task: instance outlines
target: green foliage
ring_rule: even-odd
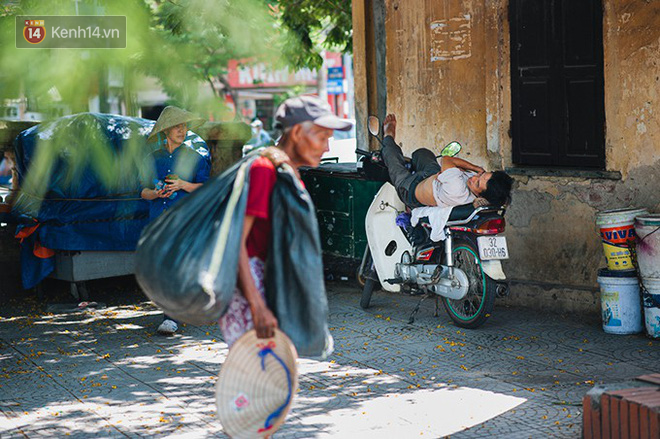
[[[280,104],[284,102],[285,100],[295,96],[298,96],[305,93],[306,87],[303,85],[297,85],[291,87],[282,93],[276,94],[273,97],[273,104],[274,108],[278,108]]]
[[[175,0],[156,3],[153,8],[154,13],[152,24],[155,33],[164,43],[162,53],[148,53],[145,66],[148,66],[148,73],[159,78],[167,92],[181,105],[205,114],[216,112],[218,106],[213,107],[212,101],[217,103],[221,88],[230,89],[226,78],[228,60],[258,57],[260,59],[274,58],[275,54],[268,48],[278,45],[279,34],[275,20],[260,0]],[[196,96],[197,84],[201,81],[208,83],[213,95],[207,96]]]
[[[324,48],[345,52],[351,50],[351,4],[345,0],[27,0],[19,0],[0,4],[0,101],[26,96],[29,103],[48,116],[57,116],[57,105],[63,106],[73,113],[88,111],[90,97],[100,96],[100,90],[107,85],[108,71],[119,73],[123,80],[123,100],[129,107],[128,114],[136,114],[130,109],[131,97],[141,76],[157,77],[165,92],[173,99],[170,103],[204,115],[212,115],[218,119],[224,118],[223,90],[231,92],[226,76],[228,61],[254,58],[277,67],[283,66],[319,68],[323,65],[319,52]],[[16,49],[15,44],[16,15],[119,15],[127,17],[127,49]],[[92,163],[101,180],[110,187],[116,187],[117,166],[127,166],[138,159],[136,148],[126,148],[126,157],[113,157],[104,142],[82,132],[77,140],[57,142],[41,147],[31,166],[31,174],[26,183],[33,194],[43,193],[52,173],[51,165],[64,150],[71,151],[72,170],[86,163]],[[199,83],[208,83],[207,93],[200,92]],[[74,182],[76,175],[66,176]],[[79,146],[71,150],[72,142]]]
[[[0,71],[0,103],[5,99],[15,99],[25,94],[29,103],[48,118],[58,116],[54,112],[57,105],[65,106],[71,112],[76,113],[88,111],[90,97],[98,95],[109,69],[123,74],[124,81],[130,82],[135,74],[144,70],[140,68],[146,53],[161,45],[160,37],[150,30],[151,10],[143,1],[85,1],[75,2],[68,0],[22,0],[0,9],[0,63],[3,67]],[[138,163],[137,147],[132,143],[123,151],[122,157],[115,157],[103,138],[96,135],[94,130],[84,125],[75,130],[75,136],[62,136],[49,141],[40,141],[27,175],[21,183],[23,190],[37,197],[45,195],[57,160],[63,160],[69,163],[67,175],[57,176],[73,186],[80,177],[79,173],[89,164],[102,183],[113,192],[122,184],[117,179],[121,169],[129,170],[128,163]],[[124,15],[131,17],[127,21],[127,49],[17,49],[15,45],[16,15]]]
[[[307,67],[318,70],[322,65],[323,61],[319,52],[324,49],[346,53],[352,52],[352,25],[351,2],[347,0],[275,0],[269,2],[276,16],[288,32],[284,36],[285,42],[282,48],[283,56],[290,65],[298,68]]]
[[[84,111],[88,106],[88,98],[97,94],[101,79],[110,68],[122,73],[127,84],[131,85],[139,73],[158,78],[173,103],[204,114],[214,114],[223,107],[217,103],[223,87],[228,90],[226,78],[228,60],[256,58],[276,66],[320,68],[323,62],[319,50],[326,49],[351,52],[351,4],[345,0],[81,0],[77,2],[69,0],[21,0],[0,5],[0,98],[15,98],[22,91],[29,93],[28,97],[40,107],[48,107],[54,89],[73,112]],[[16,49],[14,43],[15,15],[74,15],[78,14],[127,16],[127,49],[102,50],[54,49]],[[208,83],[210,93],[199,95],[199,82]]]
[[[72,49],[15,49],[15,15],[76,15],[76,7],[74,2],[67,0],[51,0],[47,1],[23,0],[7,7],[0,11],[0,63],[3,67],[0,71],[0,98],[16,98],[23,93],[42,111],[55,101],[60,99],[74,112],[85,111],[88,107],[88,99],[98,93],[101,76],[107,74],[108,69],[112,68],[128,75],[138,72],[143,54],[160,44],[149,28],[150,10],[143,1],[129,1],[103,2],[81,1],[78,6],[79,14],[124,15],[131,18],[127,20],[127,49],[96,50]]]
[[[21,0],[0,7],[0,91],[0,101],[26,96],[30,104],[44,114],[57,105],[64,105],[72,113],[87,112],[90,97],[98,96],[110,70],[122,74],[125,86],[123,100],[130,101],[131,86],[143,75],[157,78],[172,99],[170,103],[204,115],[212,115],[219,119],[223,117],[224,106],[219,86],[227,72],[228,60],[276,54],[269,47],[278,44],[279,32],[275,19],[261,0],[83,0],[76,2],[69,0]],[[16,49],[15,42],[16,15],[87,15],[125,15],[127,19],[127,49]],[[56,140],[40,146],[31,164],[29,176],[23,183],[30,192],[39,196],[44,193],[53,170],[52,164],[65,150],[69,151],[70,169],[82,169],[86,163],[92,164],[100,180],[110,189],[116,188],[115,176],[118,165],[124,166],[135,161],[137,153],[130,147],[122,152],[126,157],[113,158],[105,142],[81,131],[77,139]],[[200,83],[208,85],[206,94],[200,91]],[[65,176],[75,181],[76,176]]]
[[[284,46],[282,34],[276,20],[262,0],[80,0],[77,13],[95,15],[127,15],[127,48],[103,50],[57,49],[15,49],[15,15],[76,15],[76,3],[70,0],[23,0],[0,8],[0,63],[3,67],[0,77],[0,98],[15,98],[23,91],[28,91],[31,102],[38,102],[40,107],[47,107],[48,91],[56,90],[74,113],[88,108],[88,98],[97,94],[102,76],[107,74],[109,68],[123,73],[125,81],[130,84],[140,73],[157,78],[172,99],[172,103],[203,114],[213,114],[220,118],[223,107],[217,99],[223,97],[220,91],[223,85],[227,88],[227,64],[230,59],[258,58],[276,64],[280,63],[278,48]],[[208,93],[199,93],[199,83],[208,83]]]

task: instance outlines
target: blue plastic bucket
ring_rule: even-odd
[[[602,323],[604,332],[614,334],[634,334],[642,332],[643,328],[639,283],[635,272],[601,269],[598,273],[598,283],[600,284],[601,298]]]

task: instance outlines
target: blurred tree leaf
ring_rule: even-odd
[[[288,32],[284,36],[284,43],[281,48],[283,56],[291,66],[298,68],[307,67],[314,69],[322,68],[323,60],[320,54],[323,49],[346,53],[352,53],[352,17],[351,2],[347,0],[271,0],[269,4],[273,14]]]
[[[58,116],[56,105],[65,105],[73,113],[89,111],[90,99],[100,97],[107,84],[109,71],[118,72],[123,79],[124,88],[120,100],[130,109],[138,78],[143,76],[156,77],[174,104],[203,115],[213,115],[223,119],[225,108],[221,101],[226,91],[233,94],[227,77],[229,60],[257,60],[276,67],[284,66],[318,68],[322,66],[321,49],[329,49],[345,52],[351,52],[351,3],[345,0],[37,0],[14,0],[0,4],[0,103],[4,99],[26,98],[29,105],[49,116]],[[16,19],[17,15],[121,15],[127,17],[127,47],[123,49],[17,49],[15,45]],[[80,137],[72,142],[90,144],[66,157],[76,168],[90,162],[108,188],[116,185],[116,166],[135,162],[135,151],[127,149],[129,156],[114,158],[104,143],[80,132]],[[64,142],[61,147],[44,148],[44,153],[34,160],[31,179],[25,183],[36,186],[35,192],[44,192],[52,171],[52,163],[67,146]],[[74,182],[77,176],[72,174],[69,179]],[[200,91],[199,84],[209,85]]]
[[[150,75],[158,77],[168,94],[185,107],[208,114],[212,108],[200,108],[222,96],[223,89],[237,99],[227,80],[228,61],[255,58],[277,64],[279,54],[272,49],[282,45],[279,41],[282,37],[275,20],[262,0],[173,0],[153,3],[152,29],[165,44],[162,49],[147,53],[145,66]],[[195,79],[207,83],[212,93],[210,97],[196,96]],[[172,74],[173,69],[180,73]]]
[[[272,48],[280,46],[281,30],[263,0],[79,0],[19,0],[1,4],[0,14],[0,100],[25,98],[29,105],[49,116],[60,116],[55,112],[48,114],[49,109],[58,103],[67,106],[67,112],[78,113],[88,111],[91,99],[100,96],[102,88],[107,85],[109,69],[120,72],[125,84],[133,84],[143,75],[157,78],[168,95],[172,98],[171,103],[201,114],[222,117],[224,111],[222,86],[228,87],[227,66],[229,60],[258,57],[262,60],[277,60],[280,54]],[[90,49],[17,49],[15,45],[16,16],[21,15],[125,15],[127,19],[127,47],[123,49],[98,50]],[[135,162],[134,151],[126,149],[128,156],[115,159],[104,143],[81,132],[76,140],[49,143],[42,148],[30,167],[30,178],[25,182],[32,192],[39,195],[45,193],[54,162],[63,150],[72,151],[66,158],[74,169],[80,169],[90,164],[105,186],[115,187],[116,165]],[[128,102],[137,88],[125,87],[123,101]],[[200,84],[208,84],[208,93],[200,92]],[[70,149],[71,141],[81,148]],[[67,180],[75,181],[76,175],[72,174]]]
[[[78,0],[18,0],[0,5],[0,84],[0,98],[13,98],[25,91],[32,102],[49,102],[49,92],[55,90],[74,112],[87,110],[89,97],[98,94],[100,81],[110,67],[123,72],[127,84],[131,84],[136,73],[143,73],[158,79],[174,104],[205,114],[212,114],[219,110],[218,98],[223,96],[222,89],[233,94],[227,80],[228,60],[257,59],[275,66],[308,67],[316,70],[322,66],[321,50],[326,49],[347,52],[352,50],[351,3],[345,0]],[[75,15],[82,14],[124,15],[128,17],[127,48],[110,50],[42,49],[16,49],[14,43],[15,15]],[[199,82],[208,84],[210,93],[199,95]]]
[[[0,12],[0,63],[3,67],[0,77],[0,98],[15,98],[26,92],[31,102],[48,101],[48,92],[54,88],[74,112],[86,111],[89,97],[98,95],[101,80],[109,68],[121,71],[129,84],[138,72],[157,78],[174,104],[205,114],[216,114],[224,109],[217,99],[224,97],[221,88],[231,92],[226,76],[229,59],[256,58],[274,64],[281,63],[278,48],[283,46],[284,35],[267,5],[261,0],[84,0],[77,2],[69,0],[21,0],[2,5]],[[106,50],[54,49],[15,49],[15,15],[77,15],[75,13],[95,15],[127,15],[127,48]],[[199,83],[208,84],[209,94],[200,93]]]
[[[85,111],[89,108],[89,98],[99,94],[100,83],[111,67],[129,76],[140,70],[139,65],[144,53],[159,45],[158,36],[150,29],[151,9],[144,0],[97,1],[87,0],[76,2],[68,0],[20,0],[5,5],[0,11],[0,66],[0,98],[13,99],[23,96],[27,97],[30,105],[43,112],[48,112],[49,106],[57,101],[67,105],[73,113]],[[125,15],[130,18],[127,22],[127,49],[96,50],[92,49],[16,49],[15,41],[16,15],[77,15],[77,13],[95,15]]]

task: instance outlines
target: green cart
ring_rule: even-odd
[[[359,174],[356,163],[327,163],[315,168],[307,168],[301,169],[302,178],[315,204],[318,219],[325,264],[328,274],[344,276],[353,275],[363,256],[367,241],[365,229],[365,216],[371,202],[383,183],[378,181],[369,181]]]

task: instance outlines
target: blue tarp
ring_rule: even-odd
[[[139,194],[144,184],[153,180],[154,166],[149,154],[161,145],[157,143],[147,143],[146,139],[155,122],[150,120],[109,114],[81,113],[46,122],[23,131],[15,140],[16,165],[22,190],[14,205],[14,214],[21,218],[20,230],[38,224],[37,230],[22,242],[22,275],[24,288],[32,288],[53,271],[53,258],[36,257],[33,251],[35,241],[47,249],[81,251],[134,251],[142,230],[148,222],[149,208],[148,202],[141,199]],[[183,146],[192,148],[210,162],[210,156],[205,142],[194,133],[189,132]]]

